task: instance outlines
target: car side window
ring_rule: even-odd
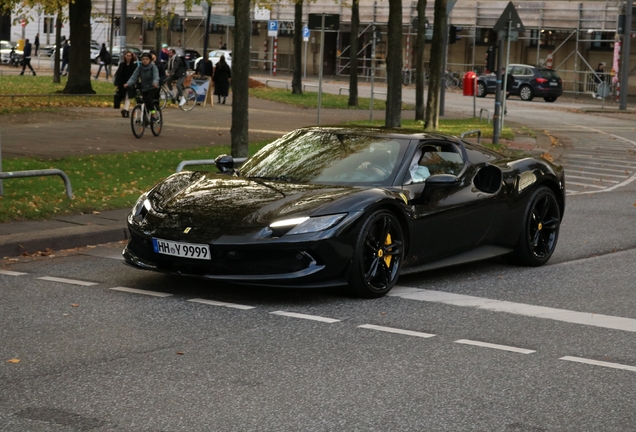
[[[461,154],[457,152],[456,148],[451,143],[432,143],[428,142],[422,144],[415,153],[408,170],[414,183],[424,182],[429,176],[437,174],[445,174],[458,175],[461,171],[464,165],[464,161]]]

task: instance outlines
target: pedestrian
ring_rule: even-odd
[[[124,109],[120,110],[123,118],[129,117],[130,101],[135,95],[135,91],[133,87],[126,88],[124,86],[132,76],[138,66],[134,55],[131,51],[126,51],[122,61],[118,66],[116,73],[114,75],[114,85],[117,86],[115,99],[114,108],[118,109],[122,100],[124,101]]]
[[[106,47],[104,42],[102,44],[99,55],[99,67],[97,73],[93,79],[98,79],[99,75],[103,66],[105,70],[106,79],[107,81],[109,77],[109,66],[111,62],[111,56]]]
[[[34,77],[36,73],[31,65],[31,59],[32,45],[29,41],[29,39],[26,39],[23,51],[23,67],[21,72],[20,75],[24,75],[25,70],[27,66],[28,66]]]
[[[158,120],[156,113],[155,101],[159,96],[159,75],[157,67],[152,61],[152,57],[150,53],[143,53],[141,56],[141,64],[139,64],[128,81],[124,85],[125,89],[131,87],[137,84],[138,80],[144,103],[151,114],[151,122],[157,122]]]
[[[592,92],[592,97],[595,98],[602,99],[602,98],[598,92],[600,85],[604,83],[605,79],[605,74],[604,69],[605,63],[602,62],[598,64],[597,68],[594,72],[594,81],[596,85],[596,92]]]
[[[37,33],[35,37],[33,45],[34,45],[35,51],[35,56],[39,55],[38,54],[39,46],[40,46],[39,33]]]
[[[231,76],[231,70],[229,66],[226,62],[224,56],[222,55],[219,60],[214,71],[213,77],[213,81],[215,86],[214,93],[218,99],[218,103],[225,104],[229,91]]]
[[[169,57],[167,71],[168,76],[167,81],[167,85],[172,95],[172,82],[177,80],[177,94],[181,96],[179,101],[179,105],[183,105],[186,101],[183,95],[183,85],[187,72],[187,68],[182,57],[178,56],[175,49],[169,49]]]
[[[69,66],[70,50],[70,45],[68,40],[63,41],[62,50],[62,63],[60,71],[63,77],[64,76],[68,75]],[[66,67],[66,72],[65,70]]]
[[[212,61],[208,58],[201,58],[197,66],[197,69],[196,73],[201,76],[204,77],[210,77],[210,79],[213,75],[213,66]]]
[[[168,45],[163,43],[159,58],[161,63],[165,64],[164,65],[168,62],[169,58],[169,54]]]
[[[159,76],[159,85],[162,87],[166,79],[166,69],[165,64],[160,61],[158,61],[156,54],[154,50],[150,50],[149,53],[151,56],[151,62],[157,67]]]

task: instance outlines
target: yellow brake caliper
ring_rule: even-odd
[[[392,255],[385,255],[383,253],[382,249],[378,251],[378,255],[381,259],[384,256],[384,261],[387,267],[390,267],[391,262],[392,258]],[[390,233],[388,233],[384,243],[385,246],[389,245],[393,242],[392,241]],[[388,251],[392,251],[392,249],[388,249]]]

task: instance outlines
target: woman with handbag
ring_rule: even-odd
[[[137,62],[133,53],[127,50],[124,55],[123,60],[118,66],[117,70],[114,76],[114,83],[116,90],[114,98],[114,108],[119,110],[121,101],[124,100],[124,109],[121,110],[122,117],[129,117],[130,100],[135,96],[135,91],[133,87],[125,88],[124,86],[133,74],[137,66]]]

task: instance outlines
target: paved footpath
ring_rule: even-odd
[[[141,139],[135,139],[131,132],[129,119],[122,118],[119,110],[104,108],[99,109],[75,108],[65,109],[50,113],[0,116],[1,148],[3,158],[27,156],[46,158],[59,158],[74,155],[103,154],[150,150],[184,149],[209,145],[231,145],[231,95],[226,105],[198,106],[191,112],[184,112],[177,108],[166,109],[164,130],[160,137],[145,136]],[[48,221],[31,221],[0,224],[0,258],[35,253],[48,249],[58,250],[114,241],[126,240],[128,234],[125,221],[129,209],[125,208],[94,215],[80,215],[60,216]],[[317,109],[302,109],[283,104],[251,98],[249,110],[249,137],[251,141],[275,138],[295,128],[317,124]],[[322,109],[321,114],[321,125],[338,124],[346,121],[369,119],[369,112],[360,110],[334,110]],[[553,148],[547,135],[539,133],[536,138],[520,138],[513,146],[538,153],[553,152],[554,158],[558,160],[558,149]],[[372,114],[375,119],[384,118],[384,110],[378,110]],[[453,118],[454,114],[451,109],[446,109],[446,118]],[[413,118],[413,112],[405,111],[402,118]],[[463,113],[455,113],[455,117],[466,117]]]

